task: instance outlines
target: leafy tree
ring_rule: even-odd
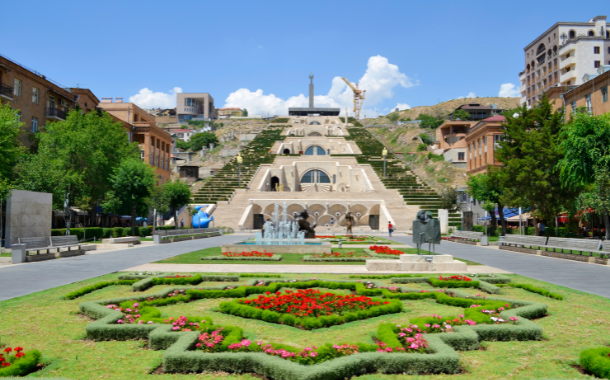
[[[422,143],[417,146],[417,152],[419,152],[426,151],[428,146],[427,144],[423,143]]]
[[[504,193],[504,189],[501,180],[502,173],[500,168],[488,166],[487,173],[470,176],[468,180],[468,193],[476,199],[483,202],[482,208],[490,213],[492,227],[495,232],[497,225],[497,221],[495,211],[497,206],[500,219],[500,223],[502,227],[502,235],[506,235],[506,222],[504,217],[502,197]]]
[[[427,145],[431,145],[435,143],[434,142],[428,133],[420,133],[419,136],[423,143]]]
[[[38,152],[24,157],[17,167],[17,186],[25,190],[50,192],[54,194],[54,204],[59,207],[63,202],[63,195],[69,184],[71,187],[71,202],[84,210],[91,210],[101,203],[112,186],[110,178],[113,172],[124,158],[139,158],[139,150],[136,143],[130,143],[128,136],[121,123],[116,123],[106,112],[82,114],[76,110],[72,110],[64,121],[50,123],[45,126],[46,133],[38,133]]]
[[[19,142],[19,138],[23,124],[19,120],[18,111],[11,108],[8,104],[0,105],[0,181],[11,181],[14,176],[14,168],[20,157],[25,151],[24,146]]]
[[[180,149],[187,150],[190,148],[190,144],[189,143],[179,139],[177,139],[176,142],[176,147]]]
[[[153,187],[156,181],[156,176],[153,168],[143,162],[138,158],[128,158],[120,162],[119,166],[115,168],[114,173],[110,176],[113,194],[107,193],[107,199],[118,198],[117,202],[110,206],[116,209],[119,208],[125,212],[129,212],[131,216],[132,236],[136,236],[135,229],[136,218],[138,213],[145,214],[148,210],[148,200],[151,195]]]
[[[451,213],[456,212],[459,206],[459,195],[456,189],[449,187],[445,187],[442,191],[440,195],[439,209],[447,209]]]
[[[468,121],[472,118],[471,117],[470,113],[465,110],[461,109],[460,109],[453,112],[453,119],[456,120],[458,119],[462,121]]]
[[[608,215],[610,212],[610,170],[605,167],[596,172],[595,180],[592,185],[587,186],[587,191],[583,191],[579,196],[577,200],[577,206],[580,210],[585,211],[592,209],[599,214],[603,215],[607,240],[610,232],[609,230]]]
[[[576,192],[562,187],[559,171],[554,169],[564,156],[559,148],[563,114],[560,110],[554,113],[548,99],[545,95],[538,104],[532,109],[523,106],[513,111],[506,112],[506,123],[501,127],[506,136],[505,140],[500,142],[500,147],[496,152],[496,157],[504,166],[500,172],[501,181],[505,192],[501,197],[502,203],[516,206],[529,207],[532,211],[535,227],[537,232],[537,218],[551,220],[564,209],[569,209],[576,196]],[[518,117],[511,116],[516,112]]]
[[[394,124],[400,119],[400,114],[397,112],[395,112],[388,115],[387,114],[387,118]]]
[[[248,110],[244,108],[242,112],[242,116],[245,117],[249,116],[248,115]]]
[[[441,125],[444,121],[442,118],[438,117],[431,116],[426,114],[420,114],[418,118],[421,122],[420,123],[420,127],[422,128],[426,128],[435,129]]]
[[[218,144],[218,139],[214,133],[208,132],[203,132],[192,135],[189,142],[189,146],[192,151],[197,151],[201,150],[203,146],[207,146],[211,143]]]
[[[177,179],[164,184],[163,191],[164,195],[167,200],[167,205],[172,208],[174,216],[175,226],[176,230],[178,228],[178,224],[177,215],[178,209],[187,204],[191,201],[192,195],[190,187],[187,183]]]
[[[565,188],[576,190],[590,188],[579,199],[579,205],[585,209],[592,208],[603,216],[606,233],[606,239],[610,239],[610,222],[608,215],[610,209],[606,208],[603,200],[605,196],[600,186],[606,182],[608,170],[610,170],[610,115],[593,116],[587,113],[579,113],[575,114],[570,122],[564,126],[561,135],[562,140],[560,147],[564,155],[557,165],[562,183]]]
[[[148,200],[149,207],[157,211],[157,215],[166,213],[169,209],[169,202],[167,194],[164,190],[164,186],[154,186],[152,189],[151,194]],[[153,231],[156,225],[156,221],[153,221]]]

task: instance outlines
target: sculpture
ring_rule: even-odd
[[[347,212],[346,217],[345,215],[346,227],[346,234],[349,235],[353,235],[352,229],[353,227],[354,222],[354,218],[352,217],[351,212]]]
[[[296,220],[299,228],[299,231],[301,231],[305,232],[305,238],[315,238],[315,230],[316,225],[310,226],[310,224],[307,220],[309,217],[308,211],[304,210],[299,215]]]
[[[440,244],[441,241],[440,224],[438,220],[432,218],[432,214],[421,209],[417,214],[417,218],[413,222],[413,242],[417,244],[418,254],[420,254],[421,244],[427,243],[430,245]]]
[[[192,218],[192,224],[193,228],[208,228],[211,221],[214,220],[214,216],[210,217],[210,215],[202,210],[202,206],[196,206],[195,209],[197,212]]]

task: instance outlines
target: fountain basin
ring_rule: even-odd
[[[262,252],[266,251],[267,252],[277,254],[314,254],[331,253],[331,243],[329,242],[315,241],[318,239],[306,239],[305,244],[274,245],[258,244],[255,242],[247,241],[221,245],[221,253],[230,252],[257,251]]]

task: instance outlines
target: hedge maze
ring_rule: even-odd
[[[96,320],[86,327],[87,338],[97,341],[147,339],[152,350],[164,350],[162,364],[164,373],[194,373],[209,372],[254,373],[272,380],[339,380],[372,373],[430,374],[435,373],[455,374],[461,372],[459,351],[477,350],[481,341],[542,340],[542,328],[531,320],[547,315],[547,305],[540,303],[498,297],[501,288],[491,284],[510,284],[510,278],[502,276],[481,276],[465,285],[455,281],[441,281],[422,276],[398,277],[380,280],[290,280],[250,277],[238,285],[221,283],[239,281],[239,276],[172,276],[164,274],[153,276],[121,276],[122,281],[139,280],[132,284],[133,296],[80,303],[80,312]],[[363,332],[362,336],[372,341],[365,342],[339,342],[314,348],[317,356],[306,357],[308,350],[272,342],[254,342],[240,326],[214,325],[213,315],[180,317],[182,324],[178,326],[176,318],[163,319],[160,307],[214,299],[222,299],[216,313],[227,313],[240,318],[253,318],[269,323],[269,330],[280,324],[289,329],[311,330],[342,324],[345,329],[354,321],[390,313],[404,313],[403,327],[390,323],[380,322],[375,331]],[[329,293],[340,292],[347,298],[364,299],[369,296],[376,306],[334,315],[311,317],[296,317],[292,314],[260,309],[244,304],[244,300],[310,292],[316,290]],[[428,342],[424,349],[414,350],[402,343],[401,333],[413,317],[404,311],[402,300],[425,300],[456,308],[457,317],[446,322],[461,320],[468,322],[437,333],[422,325],[417,326],[429,330],[421,335]],[[211,352],[201,349],[202,334],[222,331],[223,338]],[[462,291],[463,286],[477,288],[494,295],[475,295]],[[431,290],[411,289],[407,284],[425,282],[435,287]],[[152,293],[142,293],[154,285],[169,285],[165,289]],[[197,287],[204,282],[222,282],[215,286]],[[358,348],[347,353],[339,345]],[[194,320],[200,324],[190,332]]]

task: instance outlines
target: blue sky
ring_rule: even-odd
[[[595,16],[610,14],[609,1],[588,1],[584,7],[574,6],[573,1],[328,1],[153,1],[86,1],[13,1],[2,4],[0,53],[41,73],[64,85],[90,88],[98,97],[130,97],[142,106],[173,106],[176,97],[170,91],[210,92],[219,108],[226,105],[250,108],[255,113],[279,113],[288,106],[306,103],[309,72],[314,72],[318,105],[346,106],[352,97],[338,78],[343,76],[367,89],[366,114],[385,113],[399,104],[406,106],[430,105],[462,96],[498,96],[502,84],[511,83],[518,86],[518,72],[523,69],[523,47],[557,21],[586,21]]]

